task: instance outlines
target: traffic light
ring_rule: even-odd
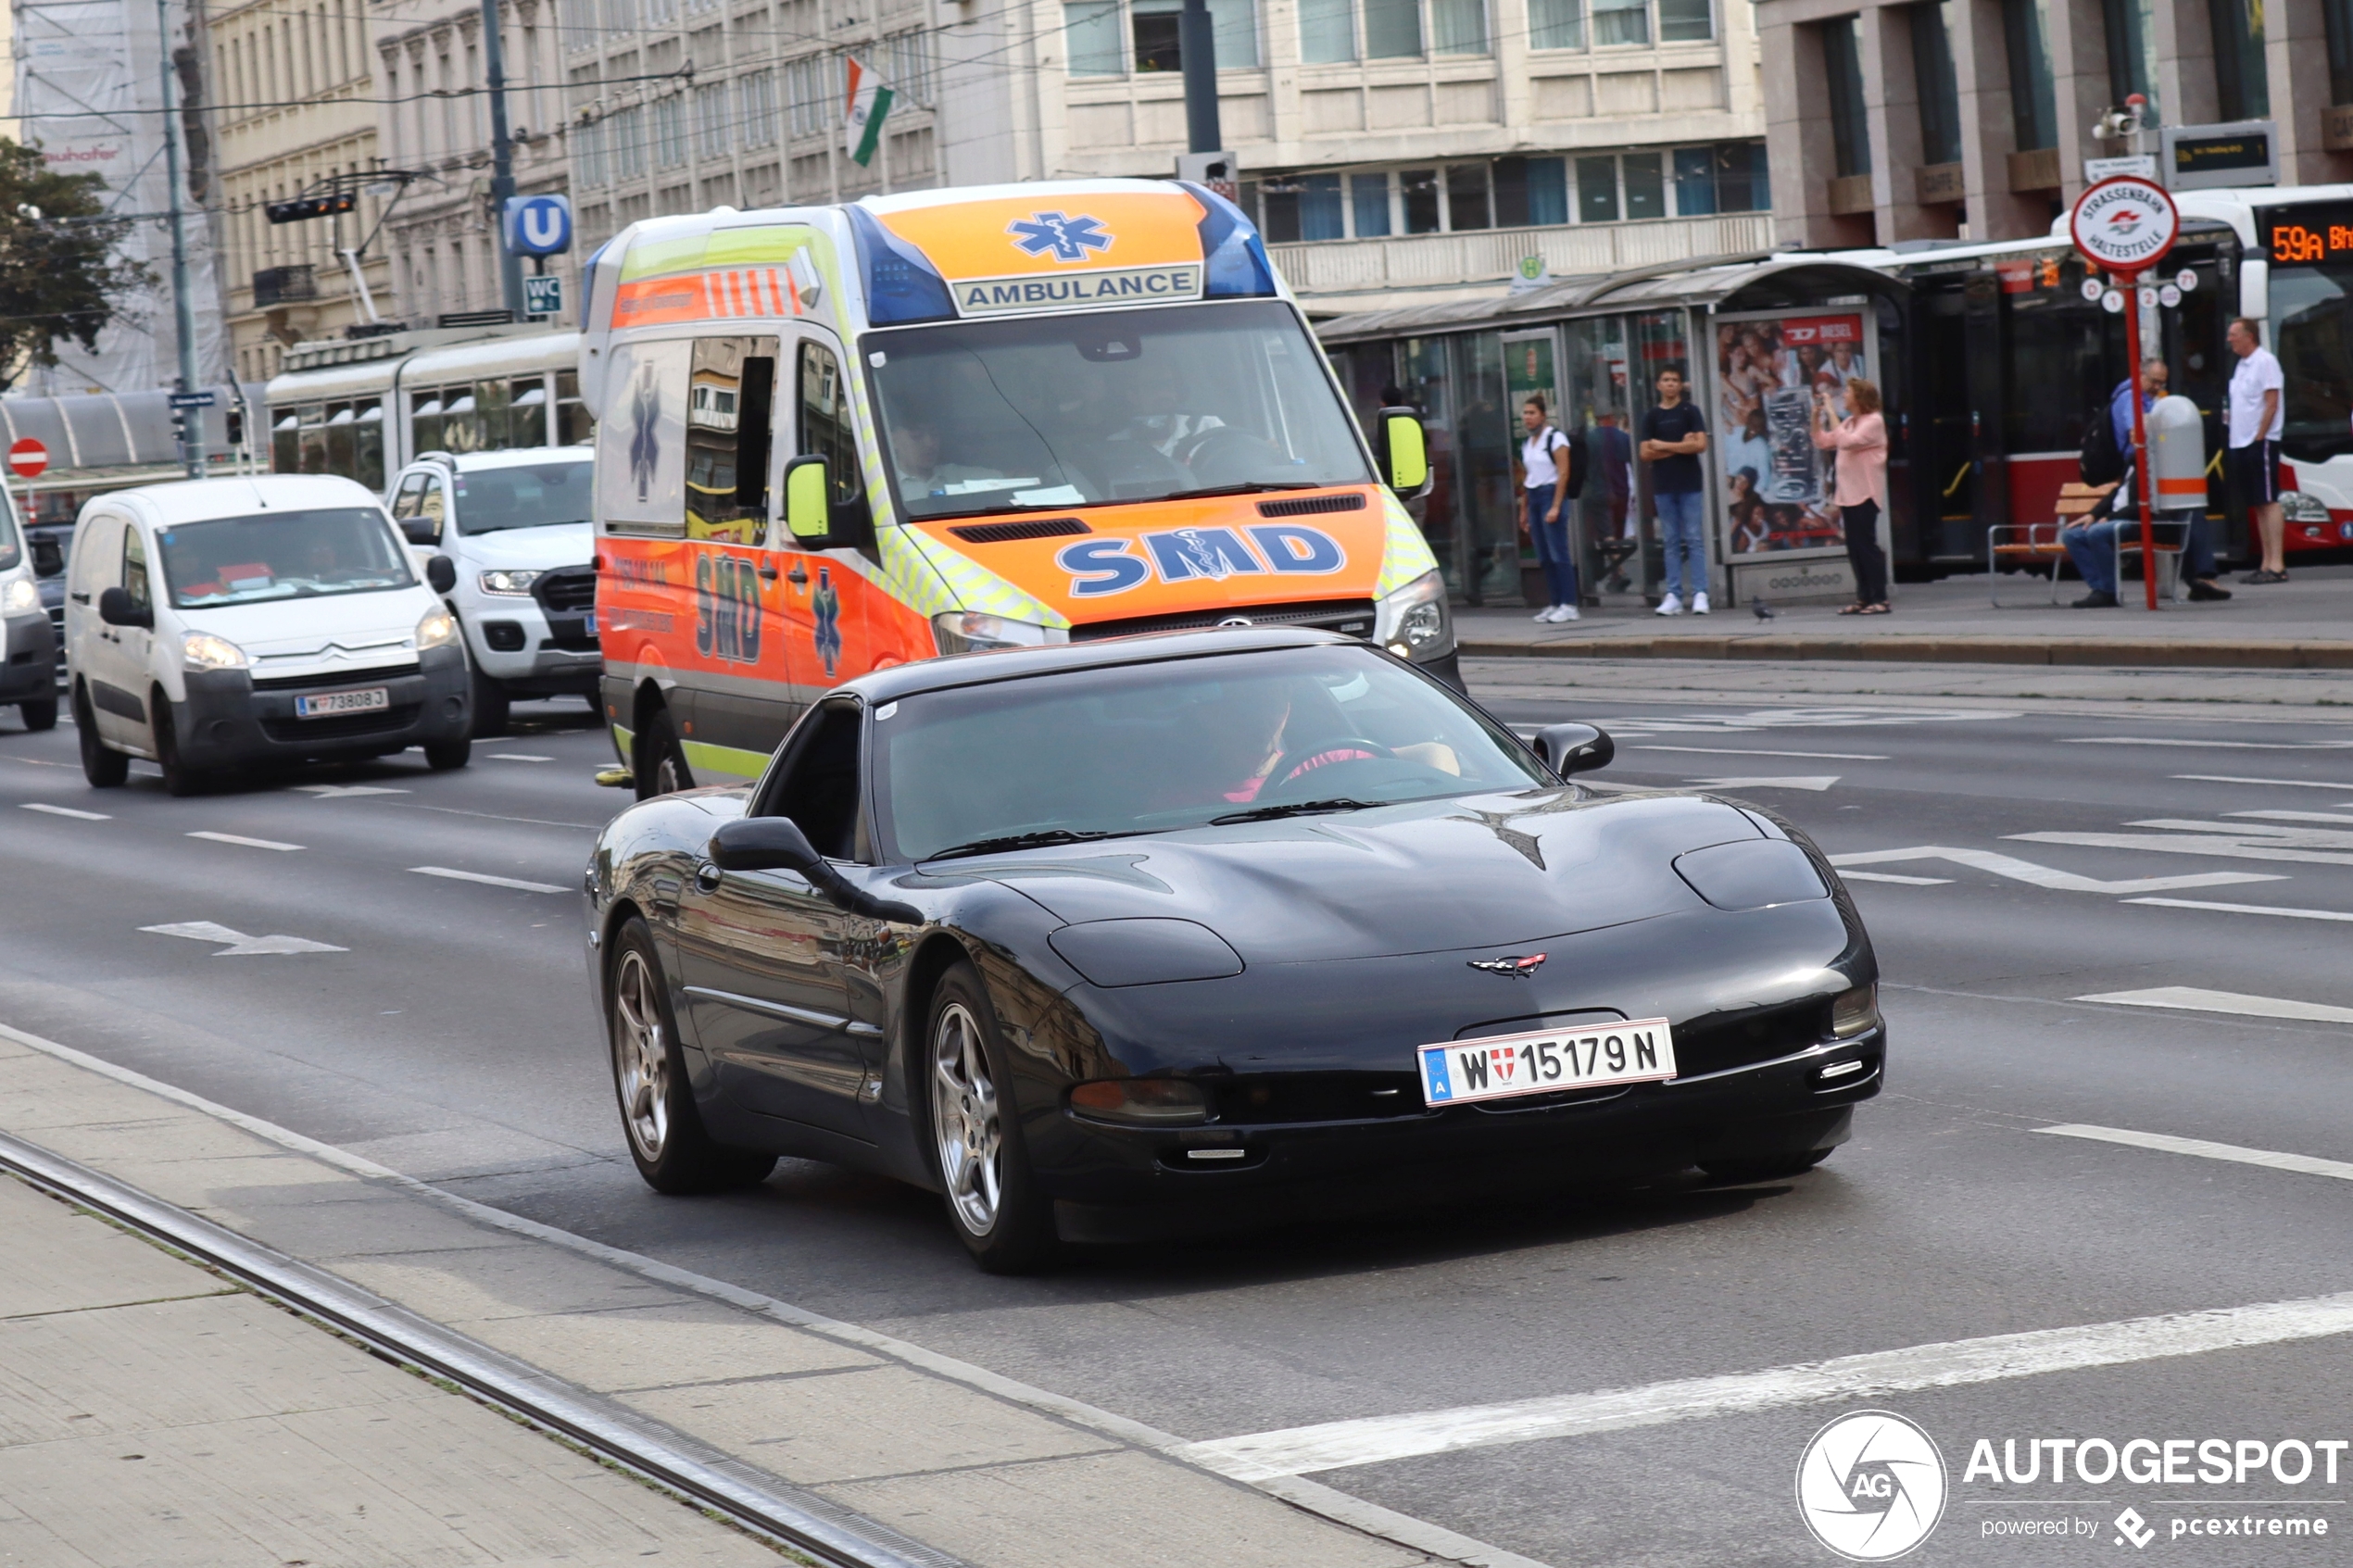
[[[265,210],[269,222],[278,224],[308,220],[353,211],[356,207],[356,192],[346,190],[319,194],[299,196],[289,200],[268,204]]]

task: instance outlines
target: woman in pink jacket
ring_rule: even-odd
[[[1833,501],[1841,510],[1848,556],[1856,588],[1856,602],[1841,609],[1842,614],[1889,614],[1887,561],[1878,541],[1878,521],[1886,505],[1887,437],[1879,390],[1873,383],[1858,377],[1845,382],[1849,416],[1840,421],[1827,395],[1817,392],[1814,445],[1835,454]]]

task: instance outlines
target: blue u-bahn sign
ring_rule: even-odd
[[[560,194],[537,194],[510,198],[505,207],[505,238],[510,251],[520,256],[547,257],[569,251],[573,236],[573,216],[568,198]]]

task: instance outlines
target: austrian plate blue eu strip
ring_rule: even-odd
[[[1658,1018],[1612,1024],[1600,1031],[1559,1030],[1456,1040],[1417,1047],[1417,1060],[1428,1106],[1477,1102],[1589,1087],[1668,1080],[1678,1075],[1668,1020]]]

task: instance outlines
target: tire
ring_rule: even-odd
[[[181,758],[170,705],[159,690],[151,692],[149,699],[151,724],[157,764],[161,771],[167,793],[176,797],[186,797],[203,794],[209,783],[206,775],[187,767]]]
[[[470,673],[471,692],[472,734],[477,738],[497,738],[509,734],[510,717],[509,694],[501,683],[473,669]]]
[[[18,704],[20,719],[26,730],[31,733],[40,733],[54,729],[58,717],[58,705],[55,696],[41,699],[28,699]]]
[[[94,788],[118,788],[127,782],[131,759],[128,755],[107,747],[99,735],[85,687],[78,684],[73,692],[73,708],[82,763],[87,783]]]
[[[685,1067],[661,965],[648,927],[634,917],[615,935],[607,976],[605,1007],[609,1047],[624,1139],[642,1179],[658,1193],[679,1197],[759,1184],[774,1168],[775,1156],[720,1145],[710,1138],[701,1123]]]
[[[637,799],[645,799],[697,787],[667,708],[657,708],[640,729],[632,748]]]
[[[1765,1157],[1701,1162],[1700,1169],[1717,1182],[1737,1185],[1792,1178],[1812,1171],[1830,1156],[1831,1149],[1818,1149]]]
[[[944,975],[934,996],[924,1037],[925,1143],[951,1226],[980,1269],[992,1274],[1032,1273],[1051,1261],[1059,1248],[1051,1202],[1040,1193],[1032,1173],[1012,1089],[1011,1063],[985,987],[970,963],[960,961]]]
[[[429,768],[435,771],[447,771],[464,768],[470,763],[472,736],[469,734],[444,740],[425,743],[423,749]]]

